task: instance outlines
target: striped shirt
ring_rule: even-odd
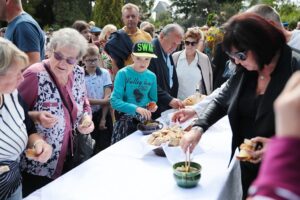
[[[0,108],[0,161],[11,160],[17,160],[27,145],[28,135],[26,129],[27,127],[28,132],[31,133],[35,132],[34,123],[29,119],[25,105],[18,94],[17,89],[13,93],[9,94],[5,94],[1,97],[3,97],[3,103]],[[26,113],[24,110],[25,107]]]

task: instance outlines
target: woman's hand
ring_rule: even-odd
[[[80,133],[83,134],[87,134],[91,133],[94,129],[94,124],[91,118],[88,114],[84,114],[83,118],[79,121],[81,122],[77,128]]]
[[[32,116],[33,121],[34,121],[39,124],[45,128],[51,128],[57,123],[58,119],[54,115],[49,112],[45,111],[30,111],[29,114],[31,118]]]
[[[180,145],[184,152],[186,152],[189,146],[190,149],[190,152],[194,152],[193,151],[195,147],[198,143],[203,133],[202,128],[198,127],[193,127],[190,131],[185,133],[182,138],[180,142]]]
[[[181,123],[187,121],[189,119],[190,119],[196,115],[196,111],[194,109],[190,109],[186,108],[184,109],[182,109],[174,113],[172,117],[172,121],[175,122],[179,122]]]
[[[178,98],[173,98],[169,104],[169,106],[173,108],[173,109],[177,109],[184,108],[185,107],[181,100],[177,99]]]
[[[249,162],[256,164],[260,162],[261,162],[262,158],[263,158],[264,154],[266,151],[267,144],[269,140],[269,138],[261,137],[256,137],[251,139],[251,142],[257,145],[258,145],[255,150],[251,151],[248,151],[248,152],[251,156],[251,160],[250,158]]]
[[[151,115],[152,115],[150,111],[146,109],[141,107],[137,107],[136,112],[140,114],[145,120],[151,120]]]
[[[39,139],[34,143],[33,148],[35,149],[36,153],[37,156],[31,158],[31,159],[42,163],[46,163],[51,156],[52,154],[52,146],[51,146],[42,139]]]

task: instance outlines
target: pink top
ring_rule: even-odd
[[[57,178],[62,172],[64,163],[67,153],[71,134],[73,129],[71,125],[70,116],[68,110],[63,103],[57,88],[58,86],[62,92],[62,94],[67,101],[68,106],[71,110],[74,124],[74,128],[76,128],[81,118],[85,112],[91,113],[89,102],[86,95],[86,91],[84,79],[84,70],[78,66],[74,66],[74,70],[69,76],[67,84],[65,86],[53,84],[54,83],[48,73],[45,69],[43,63],[36,63],[28,68],[24,73],[24,80],[18,89],[20,94],[29,106],[29,110],[46,111],[50,112],[58,118],[58,122],[53,126],[55,127],[49,129],[45,128],[40,125],[36,125],[38,131],[53,148],[53,152],[52,156],[46,164],[41,164],[37,162],[23,158],[20,165],[29,173],[42,176],[47,176],[51,178]],[[49,60],[44,60],[45,63],[49,64]]]
[[[268,144],[268,149],[263,160],[262,165],[260,169],[259,174],[257,178],[252,185],[249,190],[249,194],[252,196],[262,196],[269,197],[280,200],[287,199],[300,199],[300,152],[300,139],[296,138],[280,138],[274,137]]]

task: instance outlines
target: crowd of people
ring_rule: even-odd
[[[289,31],[283,28],[279,15],[274,8],[263,4],[256,5],[244,12],[233,16],[221,27],[190,27],[186,31],[176,23],[168,24],[157,33],[153,24],[145,21],[141,23],[139,7],[131,3],[125,4],[121,10],[124,27],[118,29],[112,24],[108,24],[101,29],[93,22],[78,20],[68,27],[53,32],[46,37],[39,25],[30,15],[23,10],[21,0],[1,2],[7,6],[0,8],[0,19],[9,23],[4,30],[4,38],[0,38],[0,199],[16,200],[25,197],[37,189],[42,187],[71,169],[70,163],[73,158],[75,134],[91,135],[95,142],[93,155],[126,137],[137,129],[137,124],[160,117],[162,112],[171,109],[177,109],[171,120],[182,122],[197,116],[190,129],[183,137],[180,143],[183,151],[193,150],[207,129],[225,115],[228,115],[232,133],[231,160],[235,151],[247,138],[257,145],[256,149],[247,151],[251,156],[250,160],[240,162],[243,199],[257,199],[264,197],[283,199],[300,199],[299,184],[300,178],[297,172],[300,161],[296,150],[299,143],[300,128],[297,118],[300,114],[299,105],[299,88],[300,50],[300,30]],[[192,108],[185,108],[185,101],[197,92],[207,97]],[[34,156],[28,156],[28,150],[34,150]],[[287,171],[286,165],[293,165],[292,171]],[[289,193],[279,193],[284,189]],[[289,159],[283,159],[289,153]]]

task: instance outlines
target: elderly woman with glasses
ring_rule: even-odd
[[[197,50],[198,45],[199,46],[201,38],[201,34],[196,26],[195,28],[189,28],[185,34],[184,39],[185,49],[181,51],[177,52],[172,55],[176,69],[179,84],[178,95],[179,99],[183,100],[192,95],[195,94],[196,89],[200,89],[199,93],[207,95],[211,93],[213,88],[212,83],[213,78],[212,75],[212,69],[210,61],[208,56]]]
[[[52,180],[58,177],[68,169],[65,168],[66,160],[73,151],[72,134],[72,130],[77,129],[80,134],[88,134],[93,131],[94,125],[91,119],[91,110],[86,93],[84,74],[84,69],[80,67],[75,63],[85,54],[88,45],[86,39],[76,30],[69,28],[62,28],[54,33],[49,45],[52,52],[50,58],[41,62],[33,65],[26,69],[24,73],[24,80],[18,89],[21,95],[29,106],[30,110],[48,112],[48,121],[52,118],[57,118],[56,123],[49,127],[37,123],[36,127],[38,131],[47,142],[53,146],[53,154],[49,161],[43,165],[28,159],[23,159],[21,165],[23,169],[24,186],[23,191],[25,196],[36,189],[48,183]]]
[[[251,183],[257,175],[261,159],[265,149],[265,144],[269,137],[273,136],[275,132],[274,119],[273,102],[283,89],[288,79],[294,72],[300,68],[300,54],[286,45],[285,37],[280,29],[258,15],[250,13],[244,13],[233,16],[225,26],[225,32],[223,45],[224,49],[237,66],[236,72],[229,80],[218,96],[212,101],[208,105],[204,111],[194,123],[192,128],[183,138],[181,142],[182,148],[186,151],[188,147],[192,151],[204,132],[213,124],[226,115],[228,116],[232,131],[232,157],[236,148],[242,144],[245,138],[252,139],[253,144],[259,144],[257,150],[248,150],[247,152],[250,156],[249,162],[241,162],[241,174],[244,197],[246,197],[248,188]],[[182,113],[176,115],[175,120],[182,120]]]

